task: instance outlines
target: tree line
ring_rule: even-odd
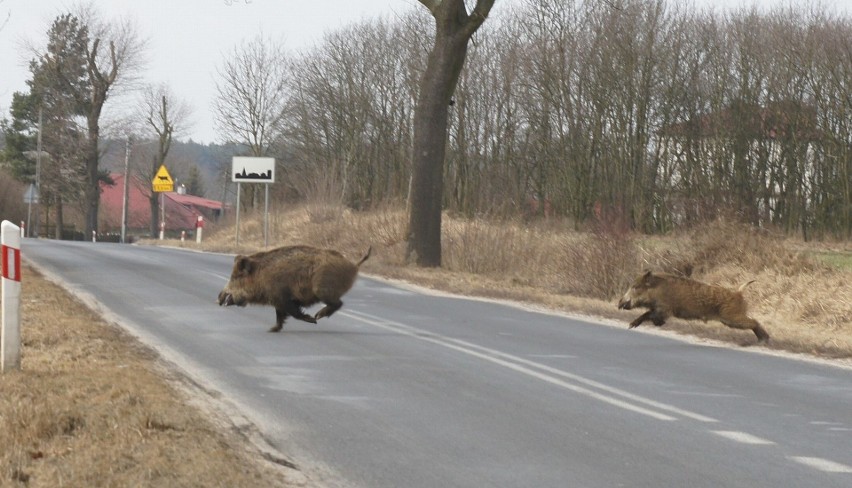
[[[446,106],[448,130],[440,184],[415,181],[415,157],[434,146],[434,140],[415,151],[416,113],[437,27],[428,10],[421,7],[386,18],[369,19],[329,32],[314,46],[295,52],[263,35],[234,47],[217,70],[214,112],[220,139],[240,146],[244,155],[277,157],[282,183],[272,190],[277,199],[320,198],[363,209],[391,203],[408,204],[420,186],[440,187],[440,209],[467,215],[553,215],[567,217],[578,229],[595,220],[614,219],[641,232],[666,232],[679,225],[694,225],[723,214],[807,237],[852,237],[852,20],[815,3],[762,10],[752,7],[729,12],[695,8],[693,4],[665,0],[639,1],[517,0],[498,11],[471,37],[451,100],[438,97]],[[51,28],[47,48],[32,61],[31,91],[13,98],[11,121],[4,122],[5,159],[20,180],[34,177],[34,130],[39,109],[49,112],[51,164],[43,168],[43,201],[80,205],[87,216],[87,231],[97,225],[96,187],[106,176],[97,164],[100,108],[120,81],[133,77],[133,62],[142,47],[127,24],[104,26],[85,16],[60,16]],[[150,179],[165,157],[189,110],[163,86],[145,89],[137,117],[158,144],[147,170]],[[248,187],[247,205],[259,202]]]
[[[749,7],[731,12],[698,9],[691,5],[661,0],[621,2],[525,0],[495,16],[473,37],[452,103],[444,171],[443,209],[468,215],[491,213],[545,213],[567,216],[579,228],[591,219],[617,217],[642,232],[665,232],[679,225],[693,225],[726,213],[748,222],[810,237],[852,237],[852,23],[848,17],[813,5],[788,6],[767,11]],[[288,56],[285,83],[286,103],[272,150],[282,154],[294,181],[306,181],[300,191],[321,180],[349,206],[367,208],[388,201],[406,201],[411,191],[413,119],[421,77],[429,52],[430,24],[419,9],[392,19],[369,19],[328,34],[314,48]]]

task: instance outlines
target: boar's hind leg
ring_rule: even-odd
[[[325,317],[329,317],[342,307],[343,302],[338,300],[339,301],[326,302],[326,306],[321,309],[315,314],[314,318],[319,319]]]
[[[746,330],[748,329],[752,330],[757,337],[759,342],[765,342],[769,340],[769,335],[759,322],[746,316],[745,318],[736,320],[722,319],[722,323],[727,326],[733,328]]]

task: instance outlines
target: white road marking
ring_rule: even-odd
[[[516,356],[492,349],[427,331],[360,312],[346,311],[341,313],[349,317],[374,326],[406,335],[488,361],[603,402],[664,421],[674,421],[678,418],[635,404],[638,403],[664,411],[703,422],[718,422],[715,419],[636,395],[589,379]],[[604,392],[608,395],[576,384],[577,382]],[[632,401],[633,403],[614,397],[610,395],[616,395]],[[564,379],[574,381],[570,383]]]
[[[711,431],[712,433],[740,443],[754,445],[774,445],[775,443],[771,441],[757,437],[747,433],[738,431]]]
[[[546,359],[574,359],[578,357],[574,355],[560,354],[533,354],[527,356],[531,358]]]
[[[363,323],[438,345],[490,362],[611,405],[648,416],[663,421],[675,421],[679,419],[662,412],[667,412],[703,422],[718,422],[718,420],[647,398],[533,361],[461,340],[433,333],[397,322],[386,320],[366,313],[349,311],[340,313]],[[852,473],[852,467],[826,459],[811,457],[787,456],[788,459],[822,472],[846,474]],[[748,445],[757,446],[776,445],[775,442],[740,431],[711,431],[712,433],[730,440]],[[653,410],[637,404],[657,408]],[[552,357],[546,355],[532,357]],[[821,422],[811,422],[817,425]]]
[[[790,456],[789,459],[820,471],[831,473],[852,473],[852,467],[843,464],[820,458],[812,457],[806,457]]]
[[[221,273],[212,272],[202,269],[198,269],[200,270],[196,270],[196,272],[204,274],[227,281],[229,278],[229,276],[221,274]]]

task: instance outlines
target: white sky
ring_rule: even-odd
[[[215,94],[214,82],[216,69],[241,41],[254,38],[258,33],[281,40],[290,49],[296,50],[308,47],[320,40],[324,33],[350,23],[379,16],[392,17],[414,8],[423,8],[417,0],[248,0],[234,0],[229,7],[224,0],[93,0],[93,4],[106,19],[131,18],[137,23],[141,36],[148,41],[146,56],[148,60],[142,81],[146,83],[167,84],[176,96],[188,102],[193,108],[193,126],[182,136],[202,143],[219,142],[214,132],[210,106]],[[44,46],[48,29],[57,15],[72,8],[76,3],[66,0],[0,0],[0,118],[7,117],[13,92],[26,90],[25,82],[29,77],[27,63],[31,57],[24,45],[26,40],[40,47]],[[697,4],[743,6],[753,0],[695,0]],[[852,12],[852,0],[825,0],[826,5],[834,5],[846,12]],[[756,0],[759,5],[787,4],[790,0]],[[497,0],[493,13],[513,0]]]

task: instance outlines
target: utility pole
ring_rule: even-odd
[[[126,243],[127,220],[128,212],[128,190],[129,168],[129,159],[131,148],[131,139],[130,135],[127,135],[126,142],[123,189],[122,217],[121,232],[121,243]]]
[[[37,207],[35,215],[34,225],[30,225],[30,220],[32,201],[34,199],[40,198],[40,172],[42,149],[42,108],[39,108],[37,140],[36,163],[36,171],[33,195],[32,194],[28,204],[27,231],[31,237],[38,237],[39,233],[39,212]]]

